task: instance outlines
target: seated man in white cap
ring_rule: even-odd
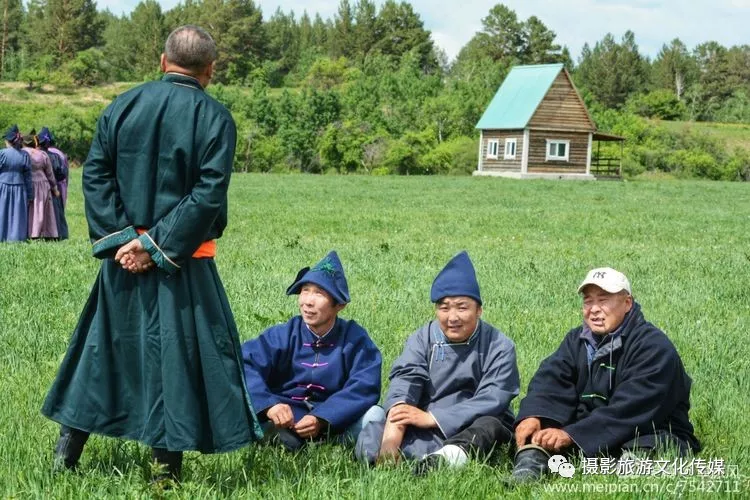
[[[630,284],[625,275],[611,268],[601,268],[590,271],[578,289],[583,301],[583,324],[569,331],[557,351],[544,360],[529,385],[528,393],[521,403],[515,426],[516,454],[513,479],[520,482],[539,479],[548,471],[547,462],[552,454],[580,452],[589,457],[601,455],[618,456],[625,452],[641,451],[648,453],[656,449],[673,448],[681,455],[699,451],[700,446],[688,417],[691,381],[674,346],[664,333],[645,319],[639,305],[632,297]]]
[[[397,461],[401,455],[408,459],[423,459],[415,466],[414,473],[420,475],[442,465],[461,466],[473,455],[487,456],[494,448],[512,441],[513,414],[509,404],[519,392],[519,380],[514,343],[491,325],[481,320],[482,302],[474,268],[466,252],[461,252],[450,261],[434,280],[431,291],[431,300],[435,303],[436,317],[410,336],[401,355],[392,366],[388,393],[384,405],[387,415],[386,421],[372,422],[362,430],[355,449],[357,458],[372,465],[383,460]]]
[[[257,409],[265,432],[279,440],[290,452],[302,448],[307,440],[333,438],[339,442],[354,443],[363,425],[370,419],[382,420],[384,411],[375,405],[380,397],[381,383],[381,355],[365,329],[354,321],[342,319],[338,315],[350,301],[348,286],[342,265],[335,251],[331,252],[312,268],[306,267],[300,270],[292,285],[287,290],[287,295],[297,294],[300,313],[287,322],[269,328],[258,337],[243,344],[242,349],[247,387],[254,405]]]

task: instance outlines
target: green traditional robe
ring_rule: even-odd
[[[119,96],[103,112],[82,174],[86,213],[94,256],[103,260],[101,269],[74,333],[62,364],[41,411],[56,422],[84,431],[137,440],[151,446],[177,451],[196,450],[206,453],[233,450],[263,436],[243,381],[239,336],[213,258],[190,258],[202,242],[220,237],[227,223],[227,193],[236,142],[236,127],[228,110],[205,93],[196,79],[169,72],[161,81],[146,83]],[[157,268],[137,276],[122,269],[112,258],[120,246],[138,236],[156,264]],[[148,230],[139,237],[135,228]]]

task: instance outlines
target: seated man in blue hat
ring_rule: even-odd
[[[435,279],[431,291],[431,300],[435,304],[436,318],[421,327],[407,339],[404,350],[390,370],[390,384],[384,406],[388,418],[367,425],[360,435],[355,450],[357,458],[372,465],[380,461],[398,461],[401,455],[408,459],[421,459],[414,468],[414,474],[422,475],[439,466],[462,466],[472,456],[486,456],[499,445],[511,442],[514,416],[509,404],[519,392],[519,378],[514,343],[496,328],[481,320],[482,302],[474,268],[468,254],[464,251],[453,257]]]
[[[646,320],[639,304],[632,298],[630,281],[623,273],[611,268],[598,268],[590,271],[578,288],[582,301],[583,323],[567,333],[558,349],[543,361],[530,383],[527,395],[521,402],[515,429],[517,450],[512,478],[518,483],[541,479],[548,470],[548,460],[554,454],[581,453],[589,458],[604,455],[613,457],[640,452],[647,454],[658,449],[673,448],[680,456],[699,451],[700,446],[688,417],[691,382],[675,347],[662,331]]]
[[[300,313],[286,323],[270,327],[258,337],[243,344],[242,349],[247,387],[267,434],[274,436],[289,450],[296,451],[303,447],[307,440],[319,440],[332,437],[341,442],[354,442],[362,427],[370,419],[382,419],[383,409],[374,406],[379,399],[381,387],[381,355],[365,329],[354,321],[342,319],[338,315],[350,301],[348,286],[342,265],[335,251],[331,252],[312,268],[306,267],[299,271],[293,283],[287,290],[287,295],[297,294]]]

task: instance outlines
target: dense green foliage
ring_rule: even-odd
[[[720,458],[739,467],[737,498],[747,497],[750,453],[745,442],[750,363],[750,348],[744,339],[750,326],[750,297],[746,281],[750,267],[750,195],[745,185],[717,182],[663,182],[584,183],[476,178],[235,175],[230,188],[230,223],[219,244],[217,261],[242,339],[252,338],[268,326],[296,314],[296,301],[283,293],[301,266],[312,264],[333,247],[342,255],[353,301],[341,314],[364,325],[383,353],[385,376],[409,333],[431,317],[430,283],[451,255],[465,247],[475,262],[484,301],[484,319],[500,328],[516,342],[523,394],[538,364],[557,347],[566,331],[580,322],[580,301],[574,290],[589,268],[608,264],[626,272],[647,318],[665,331],[676,346],[693,381],[691,417],[704,448],[700,458]],[[80,473],[53,477],[49,470],[57,429],[39,411],[96,275],[99,263],[89,254],[78,169],[73,172],[68,213],[72,239],[59,243],[0,244],[0,360],[4,371],[0,381],[0,498],[143,498],[160,495],[147,486],[149,450],[134,443],[99,437],[91,439],[82,459]],[[352,462],[350,451],[335,445],[314,446],[295,456],[257,445],[226,455],[187,454],[182,488],[168,496],[178,498],[228,497],[239,498],[561,498],[545,488],[563,484],[695,484],[695,477],[625,478],[577,475],[570,483],[559,477],[544,485],[508,490],[500,482],[509,475],[508,459],[501,453],[496,464],[476,463],[459,473],[445,472],[417,481],[406,467],[370,470]],[[640,492],[619,498],[671,498],[675,494]]]
[[[167,34],[175,27],[189,22],[209,28],[220,50],[211,92],[231,108],[240,128],[237,170],[401,174],[468,173],[475,169],[477,152],[469,144],[478,138],[474,126],[512,65],[562,62],[569,68],[600,129],[626,135],[626,172],[665,171],[684,176],[737,180],[748,178],[746,155],[699,137],[676,137],[637,118],[750,123],[750,46],[726,47],[710,41],[689,50],[678,38],[665,45],[653,62],[639,53],[634,32],[627,31],[619,42],[610,33],[592,46],[585,45],[575,65],[568,51],[536,15],[521,20],[512,9],[497,3],[482,20],[482,27],[452,62],[435,46],[419,15],[408,2],[389,0],[378,7],[370,0],[341,0],[333,19],[278,10],[265,19],[253,0],[185,0],[165,13],[156,0],[143,0],[129,15],[115,16],[108,11],[97,12],[92,0],[32,0],[26,7],[19,0],[1,0],[3,43],[0,52],[0,80],[24,82],[33,91],[50,84],[58,92],[114,81],[142,81],[158,77],[158,58]],[[0,126],[18,122],[25,129],[39,126],[40,121],[57,126],[56,116],[40,117],[37,110],[4,109],[0,118]],[[91,121],[70,137],[69,119],[55,132],[70,145],[77,160],[83,160]],[[82,111],[67,113],[78,118]]]
[[[251,89],[234,86],[215,85],[207,89],[230,108],[238,125],[239,134],[235,170],[243,172],[306,172],[384,174],[466,174],[475,169],[477,162],[477,138],[455,132],[458,123],[444,118],[451,103],[440,96],[427,100],[424,105],[430,115],[415,113],[413,119],[425,124],[425,130],[401,129],[377,112],[373,112],[370,119],[382,125],[373,128],[368,121],[346,112],[349,102],[367,98],[368,91],[350,86],[340,93],[312,88],[298,93],[290,90],[277,91],[257,82]],[[626,111],[603,110],[595,104],[592,109],[601,128],[626,137],[623,165],[627,177],[652,172],[664,173],[681,178],[696,177],[729,180],[750,180],[750,126],[738,124],[691,123],[648,120]],[[25,131],[32,127],[49,126],[58,136],[61,147],[78,163],[87,155],[97,115],[112,98],[133,84],[110,85],[61,93],[31,92],[16,85],[0,83],[0,128],[19,122]],[[619,146],[602,144],[601,156],[619,156]],[[373,87],[369,90],[385,95],[385,90]],[[402,72],[392,75],[394,79],[403,78]]]
[[[750,130],[737,126],[727,129],[748,131],[741,142],[731,141],[715,134],[707,133],[703,127],[681,128],[667,126],[668,122],[649,121],[632,114],[608,110],[595,115],[599,126],[613,133],[626,137],[623,160],[623,170],[626,175],[634,176],[647,171],[669,173],[680,178],[698,177],[719,180],[750,181],[750,150],[747,146],[750,138]],[[604,151],[618,146],[602,146],[602,156],[605,156]],[[605,155],[618,154],[609,152]]]

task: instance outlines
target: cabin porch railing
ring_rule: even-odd
[[[591,161],[591,174],[597,177],[621,178],[621,158],[615,157],[594,157]]]

